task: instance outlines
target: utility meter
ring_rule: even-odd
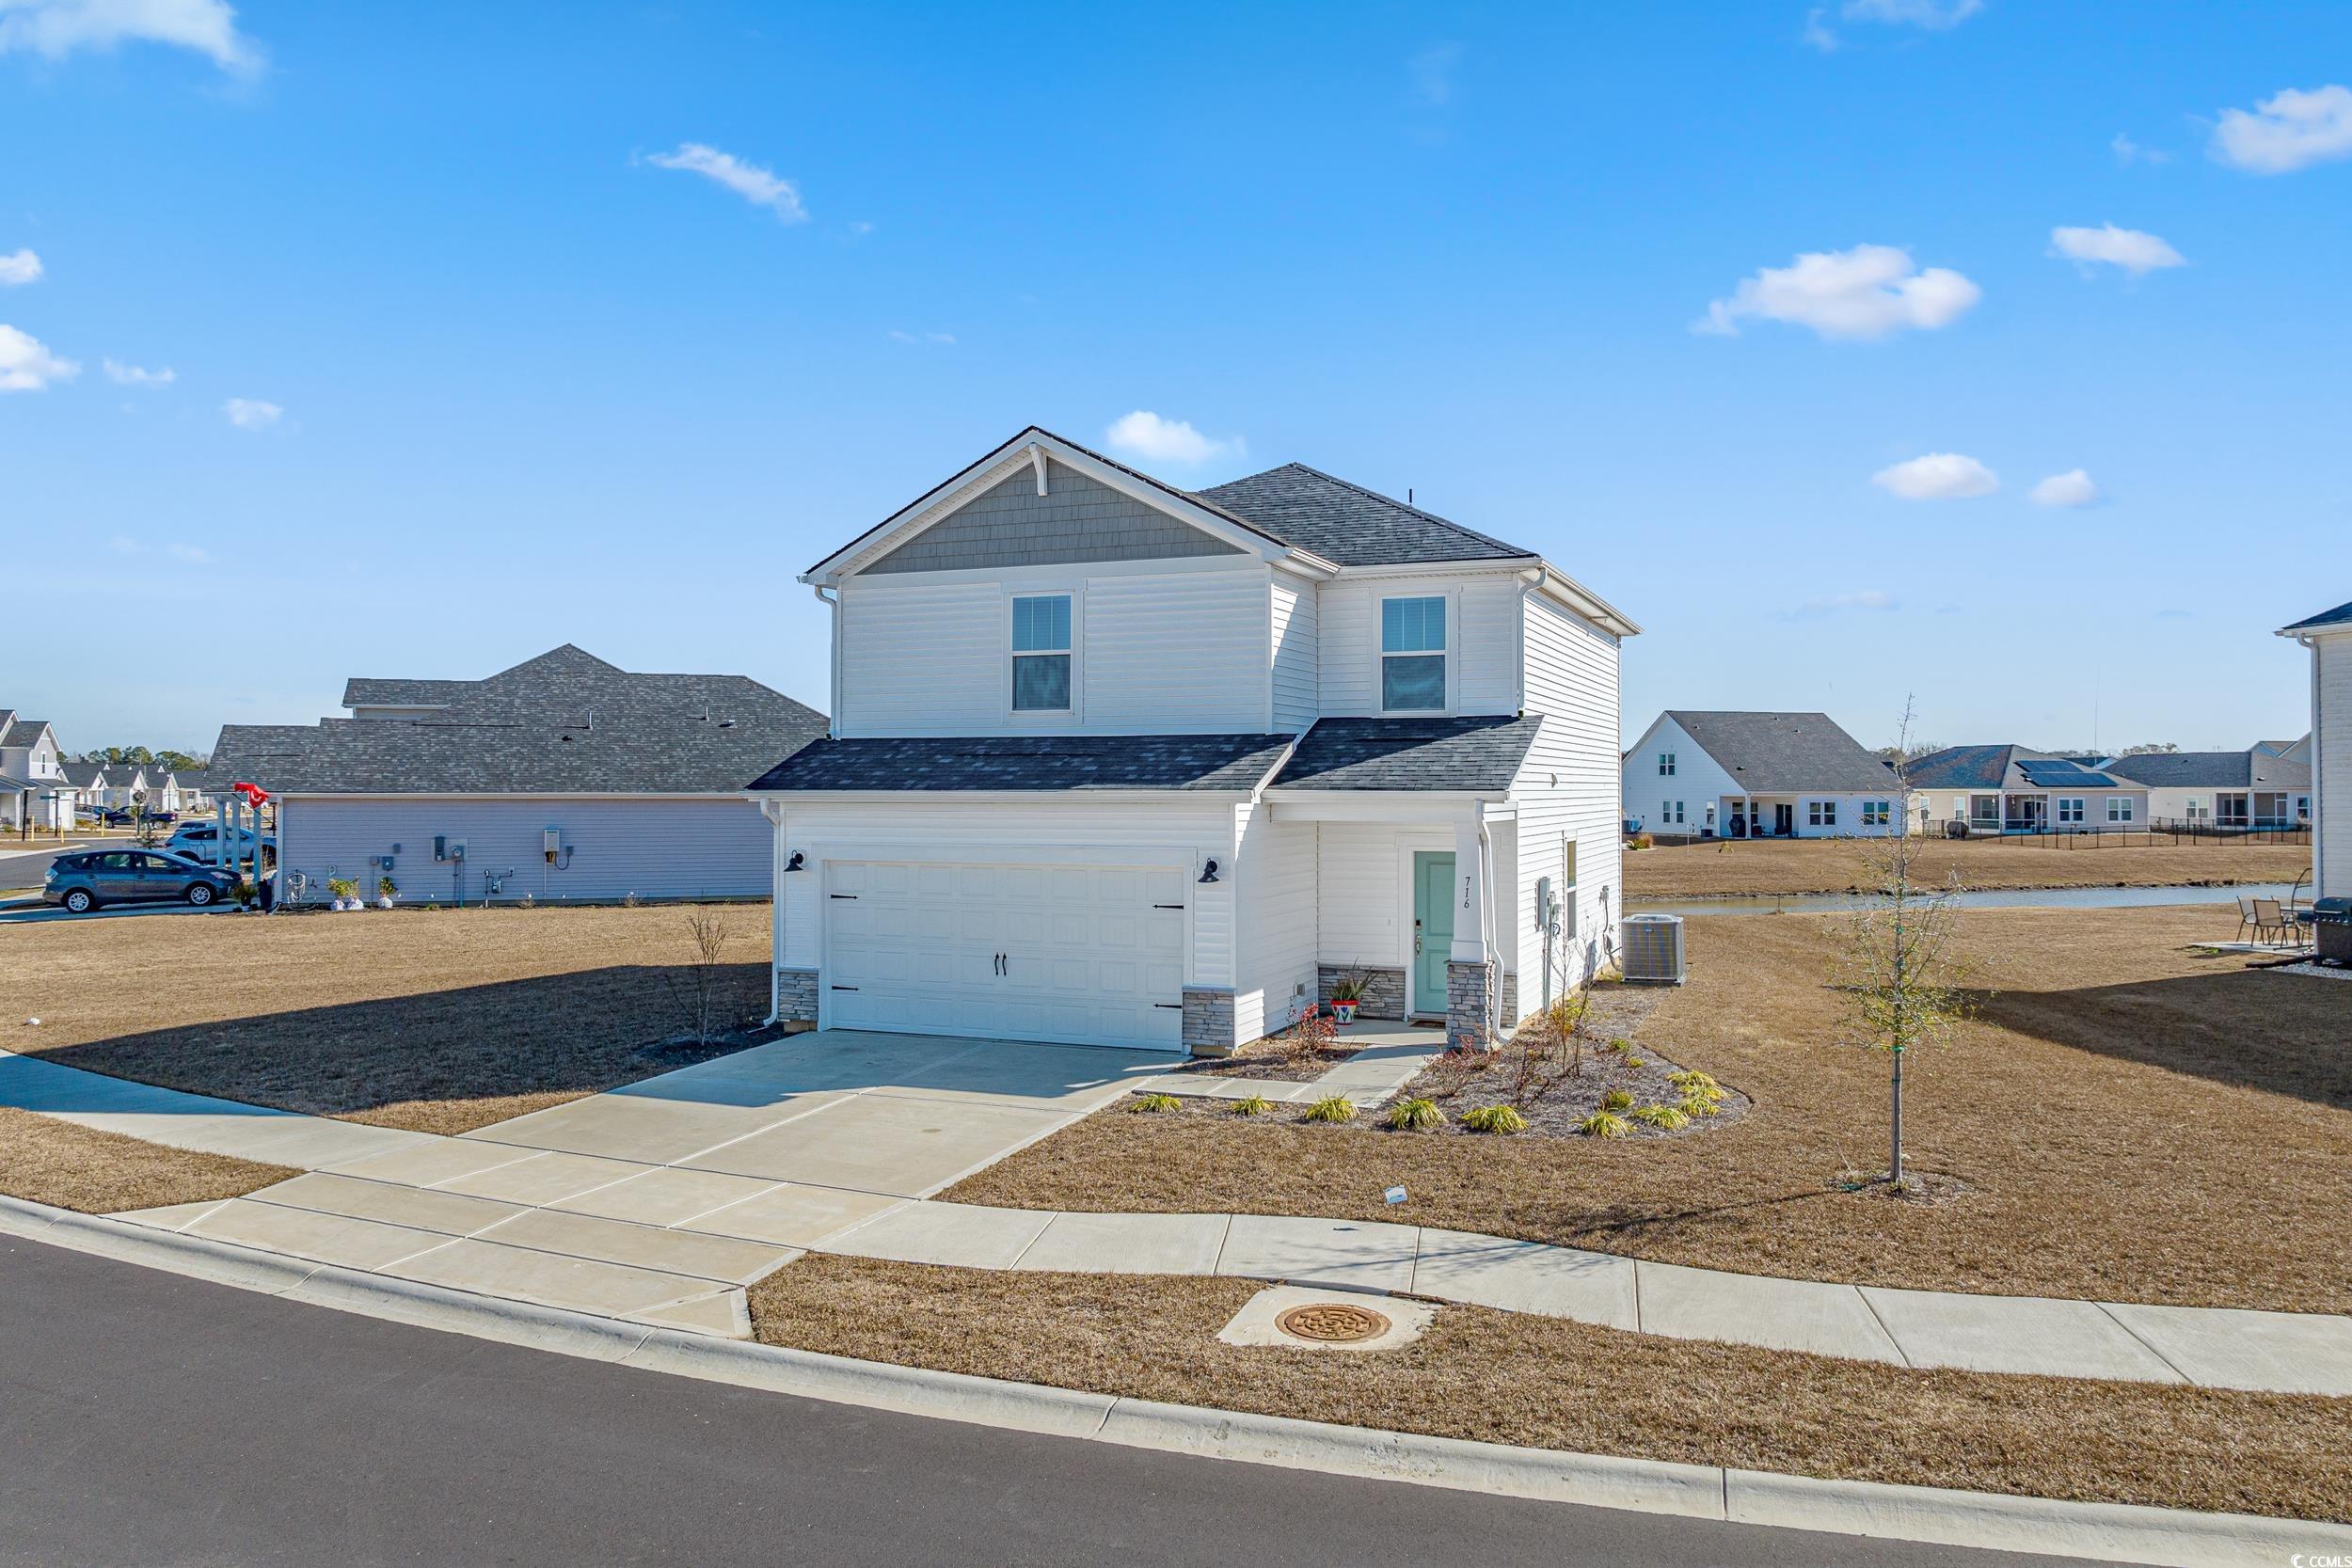
[[[543,829],[543,855],[547,863],[553,864],[557,863],[562,849],[561,833],[558,828],[550,826]]]

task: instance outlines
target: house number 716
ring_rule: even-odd
[[[1466,875],[1463,879],[1463,889],[1460,909],[1466,911],[1472,908],[1472,879]]]

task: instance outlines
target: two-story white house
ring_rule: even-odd
[[[48,722],[20,717],[12,710],[0,708],[0,830],[21,831],[29,826],[56,831],[69,831],[74,826],[77,791],[67,775],[63,753]]]
[[[2278,634],[2304,644],[2312,653],[2310,768],[2313,806],[2313,851],[2316,897],[2352,897],[2352,603],[2347,603],[2281,628]]]
[[[1541,556],[1297,464],[1190,493],[1032,426],[803,574],[833,614],[832,730],[752,784],[774,828],[776,999],[781,1018],[848,1027],[1222,1053],[1291,1023],[1352,969],[1369,979],[1367,1016],[1444,1021],[1457,1040],[1486,1041],[1610,959],[1619,913],[1619,645],[1639,627]]]

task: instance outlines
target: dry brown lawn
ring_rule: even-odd
[[[1473,1307],[1443,1308],[1419,1341],[1378,1354],[1222,1346],[1214,1335],[1259,1287],[1242,1280],[981,1272],[809,1255],[753,1287],[751,1303],[758,1339],[818,1352],[1169,1402],[1520,1445],[1843,1478],[2095,1500],[2343,1520],[2352,1517],[2352,1453],[2342,1442],[2352,1401],[1904,1368],[1646,1336]]]
[[[687,981],[694,949],[686,909],[675,907],[450,910],[45,922],[12,927],[0,946],[0,1047],[116,1076],[305,1113],[451,1135],[649,1076],[677,1064],[642,1055],[641,1048],[681,1033],[688,1017],[675,989]],[[722,907],[730,933],[724,974],[727,1022],[755,1021],[767,1013],[768,911],[763,904]]]
[[[2039,848],[1987,840],[1936,839],[1919,840],[1918,852],[1924,863],[1913,875],[1941,883],[1956,875],[1967,888],[1991,889],[2207,885],[2292,881],[2312,866],[2310,847],[2208,844],[2113,848]],[[1725,895],[1838,893],[1868,889],[1876,884],[1866,840],[1782,840],[1774,841],[1705,841],[1625,854],[1625,895],[1629,898]]]
[[[18,1198],[95,1213],[235,1197],[299,1174],[295,1170],[223,1156],[182,1150],[0,1105],[0,1193]]]
[[[961,1183],[946,1196],[965,1202],[1082,1210],[1296,1213],[1417,1222],[1740,1272],[1943,1290],[2339,1312],[2352,1307],[2344,1150],[2352,1145],[2352,986],[2261,971],[2187,946],[2229,932],[2230,916],[2199,908],[2101,911],[1973,911],[1960,916],[1964,945],[1982,958],[1983,1012],[1953,1043],[1912,1055],[1907,1069],[1909,1153],[1914,1165],[1960,1179],[1961,1196],[1928,1204],[1838,1189],[1840,1172],[1885,1169],[1886,1059],[1848,1043],[1839,996],[1829,988],[1830,923],[1814,916],[1720,916],[1690,922],[1691,979],[1643,1020],[1635,1038],[1754,1099],[1737,1122],[1675,1137],[1613,1143],[1579,1138],[1465,1138],[1102,1112]],[[1381,1201],[1390,1183],[1406,1184],[1411,1199],[1393,1210]]]

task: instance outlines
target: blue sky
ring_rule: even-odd
[[[1931,739],[2230,747],[2304,729],[2303,664],[2270,628],[2352,596],[2344,436],[2352,408],[2352,7],[1900,0],[1707,6],[1055,8],[218,5],[217,0],[0,0],[0,525],[11,626],[0,703],[53,719],[67,745],[208,745],[220,721],[302,721],[331,712],[346,674],[479,676],[566,640],[633,669],[740,671],[822,705],[826,621],[795,573],[1029,421],[1199,485],[1295,458],[1537,548],[1646,626],[1624,664],[1628,736],[1663,706],[1825,708],[1869,744],[1888,738],[1908,691]]]

